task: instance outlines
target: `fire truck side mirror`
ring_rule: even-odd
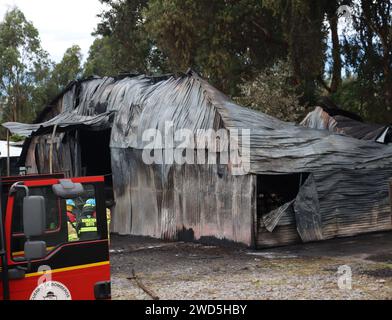
[[[44,197],[40,196],[26,196],[23,201],[23,217],[24,233],[27,238],[35,236],[40,236],[45,233],[46,223],[46,214],[45,201]]]

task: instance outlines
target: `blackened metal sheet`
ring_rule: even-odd
[[[176,166],[147,165],[141,160],[141,150],[112,148],[112,163],[114,171],[125,173],[113,175],[113,179],[116,202],[114,229],[121,234],[128,234],[141,235],[174,240],[198,240],[204,237],[211,237],[239,242],[251,245],[251,229],[253,213],[252,200],[254,189],[254,175],[232,176],[228,174],[218,174],[217,167],[212,165],[198,166],[190,165]]]
[[[343,115],[331,115],[325,110],[321,107],[316,107],[313,111],[309,113],[301,123],[305,127],[316,129],[324,130],[328,130],[332,132],[342,134],[359,139],[366,140],[374,141],[387,129],[385,125],[371,124],[352,119]]]
[[[283,215],[287,215],[294,211],[293,210],[293,206],[294,200],[293,200],[276,209],[265,215],[262,215],[262,217],[265,227],[269,232],[273,232],[275,228],[278,224]]]
[[[323,240],[322,229],[322,219],[320,213],[320,207],[318,194],[316,185],[314,180],[313,175],[310,175],[305,182],[301,187],[297,196],[294,202],[294,211],[295,213],[297,230],[303,242],[307,242]]]
[[[389,177],[392,177],[392,167],[390,168],[354,170],[334,170],[323,172],[317,172],[313,174],[315,184],[317,191],[320,208],[321,225],[322,235],[324,240],[340,237],[346,237],[369,232],[392,231],[392,212],[389,198],[388,183]],[[257,236],[257,246],[261,248],[274,246],[294,244],[302,242],[298,232],[296,218],[294,212],[287,212],[281,218],[272,233],[267,231],[262,219],[259,220],[259,232]]]

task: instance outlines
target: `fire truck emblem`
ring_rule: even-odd
[[[32,293],[30,299],[31,300],[72,300],[70,292],[67,287],[63,284],[59,282],[53,281],[49,281],[39,285]]]

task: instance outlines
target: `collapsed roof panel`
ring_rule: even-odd
[[[316,107],[314,111],[310,112],[300,124],[306,127],[315,129],[328,130],[332,132],[343,134],[357,139],[373,141],[386,144],[392,142],[392,127],[383,125],[365,123],[356,119],[350,118],[349,115],[340,114],[332,111],[327,108],[320,107]]]
[[[57,132],[72,130],[85,127],[94,130],[103,130],[108,128],[111,126],[112,116],[113,112],[107,112],[102,114],[89,116],[78,115],[76,112],[63,112],[52,119],[42,123],[36,124],[28,124],[7,122],[2,125],[13,133],[25,137],[29,137],[35,135],[40,135],[50,133],[56,128]]]

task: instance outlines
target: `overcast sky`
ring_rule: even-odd
[[[52,60],[57,62],[60,61],[66,49],[76,44],[81,47],[84,59],[87,57],[89,48],[94,39],[91,35],[99,21],[96,15],[102,11],[103,7],[98,0],[0,0],[0,20],[2,20],[7,10],[16,6],[23,12],[28,20],[33,22],[34,26],[39,30],[43,48],[50,54]]]

